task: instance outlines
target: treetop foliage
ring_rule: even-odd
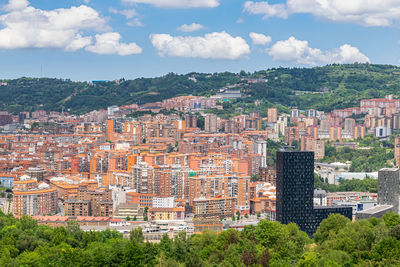
[[[247,226],[240,232],[234,229],[229,229],[218,234],[211,231],[205,231],[200,235],[187,236],[185,232],[179,233],[173,240],[164,234],[159,244],[145,242],[141,228],[132,230],[130,238],[124,239],[121,234],[115,231],[87,232],[80,230],[77,222],[69,221],[66,227],[51,228],[43,225],[38,225],[36,221],[26,216],[16,219],[11,215],[0,213],[0,266],[194,266],[318,266],[380,266],[400,266],[400,216],[394,213],[386,213],[381,220],[375,218],[353,222],[341,215],[331,215],[323,221],[312,240],[294,224],[283,225],[277,222],[263,220],[256,226]]]

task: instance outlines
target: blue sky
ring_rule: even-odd
[[[180,73],[192,72],[251,71],[280,66],[316,66],[334,63],[370,62],[398,65],[400,57],[399,48],[400,0],[370,0],[366,5],[364,0],[327,0],[323,1],[313,0],[250,1],[228,0],[61,0],[0,0],[0,78],[15,78],[23,76],[69,78],[73,80],[109,80],[118,78],[155,77],[171,72]]]

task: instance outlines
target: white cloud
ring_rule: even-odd
[[[144,26],[144,22],[143,24],[142,21],[138,18],[134,18],[130,20],[127,23],[128,26],[137,27],[142,27]]]
[[[10,0],[8,4],[4,6],[4,8],[3,9],[7,11],[20,10],[26,8],[29,4],[30,3],[26,0]]]
[[[0,23],[5,26],[0,31],[0,49],[33,48],[41,48],[48,47],[65,49],[66,47],[80,49],[76,40],[81,38],[79,31],[91,29],[96,29],[100,27],[107,28],[105,20],[99,16],[98,12],[91,8],[86,6],[72,7],[68,9],[59,9],[48,11],[37,9],[30,6],[22,7],[14,3],[19,1],[11,0],[7,6],[8,7],[12,6],[19,9],[14,9],[8,13],[0,16]],[[75,45],[69,46],[73,41]]]
[[[272,40],[272,38],[263,34],[259,33],[251,32],[249,35],[252,40],[253,44],[256,45],[265,45],[269,44]]]
[[[275,4],[271,5],[267,2],[258,2],[246,1],[244,5],[244,11],[245,11],[251,14],[259,14],[264,15],[264,18],[272,17],[274,16],[282,18],[286,18],[288,17],[288,13],[286,8],[284,4]]]
[[[352,63],[357,62],[361,63],[370,62],[369,58],[360,52],[358,48],[345,44],[331,51],[323,51],[319,49],[309,47],[308,41],[297,40],[297,39],[291,36],[288,40],[276,42],[270,49],[267,49],[268,54],[273,57],[273,60],[278,61],[296,62],[300,64],[304,64],[313,66],[336,63]]]
[[[200,24],[195,23],[189,24],[191,25],[184,24],[177,28],[177,30],[184,32],[193,32],[204,28],[204,26]]]
[[[123,2],[130,3],[141,3],[153,5],[160,8],[213,8],[219,6],[219,1],[217,0],[122,0]]]
[[[250,50],[249,46],[243,38],[239,37],[233,37],[224,31],[222,32],[215,32],[207,34],[204,37],[192,36],[185,37],[181,36],[174,37],[168,34],[153,34],[149,36],[154,47],[158,50],[160,55],[194,58],[217,59],[223,59],[236,60],[249,54]]]
[[[126,44],[124,43],[120,43],[121,35],[115,32],[108,32],[110,33],[98,34],[97,33],[95,37],[96,41],[94,45],[87,46],[85,49],[88,51],[99,54],[108,55],[113,54],[117,54],[121,56],[136,54],[140,54],[143,50],[137,44],[133,43]]]
[[[0,49],[42,48],[55,48],[67,51],[75,51],[86,47],[92,44],[92,36],[83,36],[83,33],[92,32],[101,32],[108,31],[111,29],[97,11],[90,7],[83,5],[76,7],[55,9],[53,10],[45,10],[37,9],[29,5],[29,2],[24,0],[11,0],[3,8],[7,13],[0,15],[0,24],[4,26],[0,30]],[[123,44],[115,43],[117,51],[123,50]],[[121,54],[119,51],[115,53]]]
[[[64,48],[67,51],[75,51],[87,46],[91,44],[92,42],[92,38],[91,36],[83,37],[79,34],[77,34],[73,40]]]
[[[130,9],[118,10],[113,8],[109,8],[109,11],[114,14],[119,14],[125,16],[125,17],[127,20],[127,25],[130,26],[144,26],[140,19],[140,16],[135,9]]]
[[[276,16],[276,17],[287,18],[288,14],[303,13],[309,13],[332,21],[339,22],[354,23],[366,26],[388,26],[400,21],[400,0],[352,0],[348,1],[340,0],[287,0],[285,4],[270,4],[266,1],[257,2],[249,1],[245,2],[244,7],[244,11],[253,14],[259,14],[264,15],[265,18]]]

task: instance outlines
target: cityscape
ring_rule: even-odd
[[[90,0],[58,1],[32,0],[6,0],[0,4],[0,266],[96,266],[245,267],[293,266],[300,267],[361,266],[400,266],[400,72],[397,35],[400,18],[400,2],[388,0],[373,1],[299,0],[129,0],[107,1]]]
[[[241,232],[256,226],[264,220],[286,224],[294,223],[310,237],[314,236],[323,220],[336,213],[353,222],[371,218],[382,218],[388,212],[399,213],[399,188],[400,138],[392,134],[400,129],[400,101],[390,95],[381,99],[362,99],[359,106],[325,112],[313,109],[305,110],[291,109],[289,114],[278,112],[277,108],[268,108],[266,118],[256,110],[226,119],[206,111],[223,109],[222,102],[247,97],[238,90],[227,89],[211,97],[195,96],[182,96],[142,105],[111,106],[80,115],[72,115],[67,112],[38,110],[31,112],[23,111],[15,115],[5,111],[0,115],[2,127],[0,164],[2,171],[0,178],[2,189],[1,208],[4,214],[11,214],[18,219],[28,215],[40,225],[52,227],[68,227],[74,221],[82,231],[95,232],[110,229],[128,239],[139,228],[145,242],[160,243],[165,236],[176,240],[183,232],[188,237],[210,231],[218,233],[231,229]],[[349,151],[368,151],[374,149],[362,143],[369,139],[380,146],[385,143],[392,158],[383,162],[381,168],[371,171],[353,172],[351,161],[329,163],[326,150]],[[352,188],[339,189],[342,184],[373,181],[374,185],[366,189],[354,184]],[[148,110],[151,114],[140,115]],[[329,187],[336,186],[336,191]]]

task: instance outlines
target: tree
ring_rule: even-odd
[[[206,266],[203,261],[200,257],[197,251],[190,251],[187,255],[185,262],[185,266],[188,267],[201,267]]]
[[[128,244],[126,248],[126,250],[124,254],[124,265],[127,266],[145,266],[143,263],[145,256],[141,247],[135,240],[131,240]]]
[[[197,118],[197,127],[201,129],[199,130],[204,130],[205,126],[205,118],[198,113]]]
[[[248,215],[247,212],[244,216],[246,219],[250,217]]]
[[[264,247],[268,248],[272,248],[276,246],[278,242],[283,241],[281,240],[286,240],[288,236],[288,233],[284,225],[283,225],[278,222],[265,220],[261,220],[258,224],[255,231],[255,234],[258,240]]]
[[[186,234],[186,232],[181,231],[183,232],[179,232],[177,236],[175,236],[173,244],[173,248],[174,258],[175,259],[179,262],[185,262],[186,256],[187,256],[188,246]]]
[[[257,255],[255,251],[245,250],[244,250],[242,254],[241,258],[243,262],[246,266],[255,266],[257,263]]]
[[[261,213],[259,211],[257,214],[257,218],[260,219],[261,215]]]
[[[389,235],[392,237],[397,238],[395,239],[400,240],[400,224],[399,224],[397,225],[396,225],[389,230]]]
[[[135,241],[136,243],[140,243],[139,244],[144,242],[144,238],[142,230],[142,228],[140,227],[136,228],[135,228],[131,230],[130,235],[130,239],[131,241]]]
[[[295,140],[293,140],[291,144],[292,148],[293,146],[295,150],[299,150],[300,146],[299,141]]]
[[[144,209],[144,221],[148,221],[148,211],[149,207],[146,206]]]
[[[386,226],[390,229],[400,224],[400,216],[397,214],[393,212],[388,212],[384,214],[382,218]]]
[[[251,175],[251,180],[250,178],[251,182],[255,182],[259,180],[259,175],[258,174],[255,174]]]
[[[352,266],[351,262],[351,258],[346,252],[337,250],[329,250],[327,253],[323,254],[321,258],[319,259],[317,267],[318,266],[338,266],[336,267],[345,266]]]
[[[271,259],[272,258],[270,253],[268,249],[264,249],[261,255],[260,259],[260,263],[262,267],[268,267],[271,265],[269,264]]]
[[[387,237],[382,240],[377,244],[374,247],[372,253],[372,257],[377,261],[381,261],[384,259],[393,259],[400,260],[400,241],[392,237]]]
[[[127,216],[126,219],[126,221],[131,221],[131,220],[130,216]]]
[[[232,215],[232,221],[235,221],[235,215]]]
[[[137,216],[135,215],[133,219],[133,221],[137,221]]]
[[[82,237],[83,236],[83,232],[80,228],[80,227],[79,223],[75,220],[69,220],[68,219],[66,228],[67,230],[73,238],[74,242],[76,242],[75,245],[78,245],[79,241]]]
[[[300,267],[317,267],[318,261],[318,255],[314,252],[306,252],[299,261],[297,266]]]
[[[175,256],[174,253],[173,248],[174,244],[173,240],[170,239],[167,234],[163,234],[163,235],[160,241],[159,246],[160,250],[169,258],[173,258]]]
[[[330,235],[332,234],[336,234],[348,224],[352,222],[347,218],[342,215],[336,214],[330,214],[327,219],[323,220],[320,224],[315,234],[314,233],[314,238],[317,243],[321,243],[327,240]]]

